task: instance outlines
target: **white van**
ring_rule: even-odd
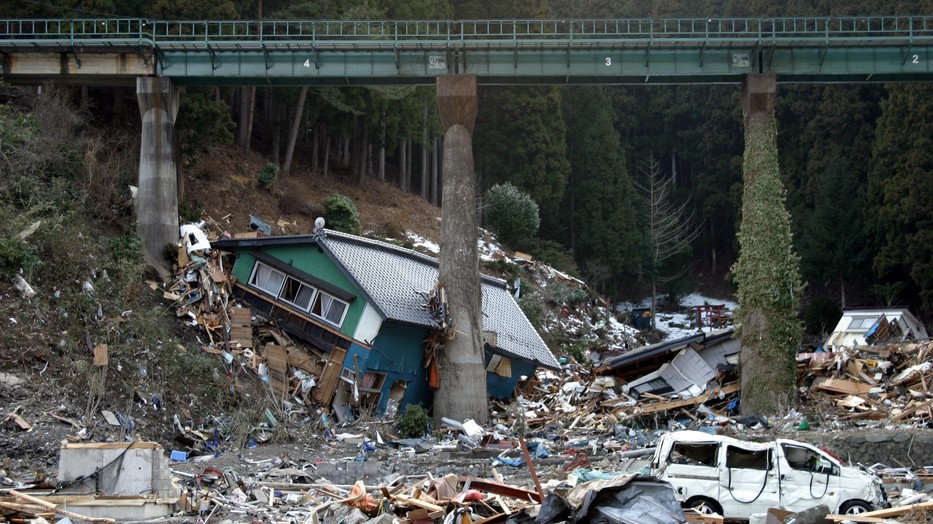
[[[889,506],[879,478],[855,468],[844,466],[834,457],[809,444],[781,439],[766,443],[756,443],[695,431],[677,431],[662,436],[651,463],[651,473],[673,484],[677,499],[686,507],[694,507],[717,513],[728,519],[748,519],[751,514],[764,513],[770,508],[781,508],[795,513],[824,503],[834,513],[857,514]]]

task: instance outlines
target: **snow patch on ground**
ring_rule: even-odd
[[[669,312],[667,307],[658,307],[666,311],[659,311],[656,320],[656,328],[665,333],[664,341],[675,340],[691,336],[702,331],[707,333],[721,329],[718,327],[705,325],[701,328],[696,326],[696,306],[713,305],[723,305],[725,310],[729,313],[733,313],[738,306],[734,300],[709,297],[697,292],[695,292],[679,298],[677,312]],[[650,309],[651,301],[649,296],[637,302],[623,302],[616,305],[616,312],[628,312],[634,309]],[[729,320],[728,325],[733,324]]]

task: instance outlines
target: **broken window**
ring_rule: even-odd
[[[281,299],[294,305],[304,310],[308,310],[315,291],[315,289],[291,277],[286,277],[280,296]]]
[[[285,279],[285,274],[271,268],[271,267],[260,262],[257,262],[254,268],[253,274],[250,280],[250,285],[277,297]]]
[[[771,449],[749,450],[734,446],[727,446],[726,463],[727,468],[734,468],[764,470],[769,470],[771,466]]]
[[[678,464],[715,467],[716,463],[716,452],[719,444],[714,443],[675,443],[671,451],[669,462],[673,464]]]
[[[786,460],[789,466],[793,469],[817,473],[835,473],[831,462],[814,450],[808,448],[786,444],[782,444],[782,449]]]
[[[324,292],[318,292],[317,296],[311,309],[312,314],[329,322],[339,327],[343,320],[348,304]]]

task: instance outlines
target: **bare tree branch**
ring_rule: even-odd
[[[652,156],[641,171],[645,178],[643,182],[634,181],[635,186],[642,192],[646,204],[648,223],[647,236],[649,253],[648,268],[652,284],[651,308],[652,316],[652,326],[655,326],[657,284],[671,282],[683,276],[688,268],[684,267],[662,274],[663,266],[665,262],[686,251],[701,232],[699,225],[694,225],[694,212],[687,209],[690,203],[689,199],[679,205],[671,201],[671,179],[662,173],[658,162]]]

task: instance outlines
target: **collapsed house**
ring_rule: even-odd
[[[602,374],[610,374],[629,381],[623,388],[623,392],[638,398],[646,394],[692,398],[706,391],[708,382],[715,379],[724,371],[735,368],[740,347],[740,340],[733,338],[734,330],[732,327],[710,333],[698,333],[692,336],[642,347],[607,360],[598,370]]]
[[[446,323],[444,289],[438,285],[438,260],[388,243],[321,228],[310,235],[280,236],[256,236],[211,242],[213,248],[233,254],[231,275],[233,295],[248,304],[255,314],[275,321],[280,328],[311,346],[317,354],[300,362],[286,354],[287,364],[316,376],[313,399],[326,405],[333,405],[339,418],[343,407],[359,398],[360,406],[378,414],[391,413],[409,404],[429,405],[438,381],[434,350],[456,329]],[[483,335],[489,397],[510,398],[521,376],[533,376],[537,367],[560,369],[558,362],[516,303],[504,280],[482,276]]]
[[[858,310],[845,310],[825,345],[828,351],[836,348],[866,346],[886,342],[900,342],[927,339],[929,336],[922,322],[907,309],[896,308],[883,310],[876,309]]]

